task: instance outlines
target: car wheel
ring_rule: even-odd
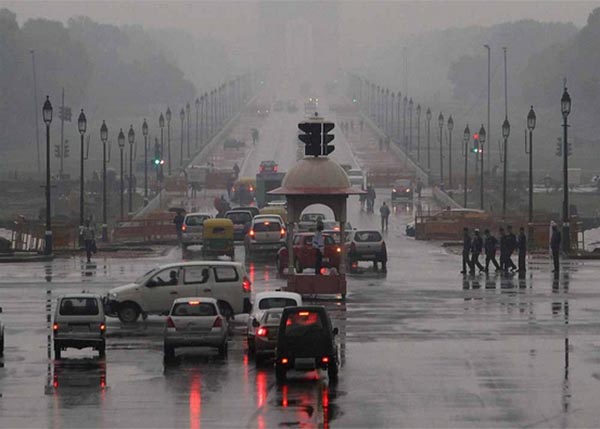
[[[296,257],[294,265],[296,273],[301,274],[303,272],[303,268],[299,260]]]
[[[327,370],[329,379],[333,381],[337,380],[338,378],[338,366],[337,359],[333,359],[331,363],[328,366]]]
[[[140,312],[138,306],[133,303],[123,303],[119,308],[118,312],[118,316],[121,322],[126,323],[132,323],[136,322],[139,316]]]
[[[175,358],[175,350],[173,347],[166,344],[164,344],[164,358],[167,360],[171,360]]]
[[[54,346],[54,352],[55,360],[60,360],[61,358],[61,350],[59,346],[55,343]]]
[[[227,341],[224,341],[222,345],[219,346],[218,351],[220,357],[224,358],[227,356],[228,352],[228,345]]]
[[[278,383],[282,383],[286,381],[286,372],[287,372],[286,368],[279,364],[276,364],[275,369],[276,376],[276,380]]]

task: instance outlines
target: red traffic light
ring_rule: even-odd
[[[475,140],[479,140],[479,135],[478,133],[474,133],[473,136],[473,137]]]

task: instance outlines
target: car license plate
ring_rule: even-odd
[[[87,325],[71,325],[70,328],[72,332],[89,332],[89,325],[85,324]]]

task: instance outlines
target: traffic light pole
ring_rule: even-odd
[[[570,252],[571,248],[570,239],[569,193],[568,172],[568,157],[569,153],[568,146],[568,127],[567,118],[565,114],[563,124],[563,211],[562,216],[563,220],[562,231],[562,237],[563,251],[566,253]]]
[[[102,213],[103,217],[102,232],[102,241],[106,242],[108,240],[107,219],[107,202],[106,171],[107,159],[106,146],[106,142],[103,142],[103,183],[102,187],[103,197],[103,208]]]
[[[60,113],[59,115],[61,120],[61,130],[60,153],[60,161],[59,176],[62,180],[63,173],[64,159],[64,114],[65,110],[64,99],[64,86],[62,89],[62,95]]]

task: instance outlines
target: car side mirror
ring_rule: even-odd
[[[260,324],[258,320],[254,319],[253,318],[252,325],[252,326],[256,328],[260,326]]]
[[[338,328],[336,327],[334,327],[332,332],[334,336],[337,336],[339,332]]]
[[[1,306],[0,309],[0,313],[4,312],[3,311]]]

